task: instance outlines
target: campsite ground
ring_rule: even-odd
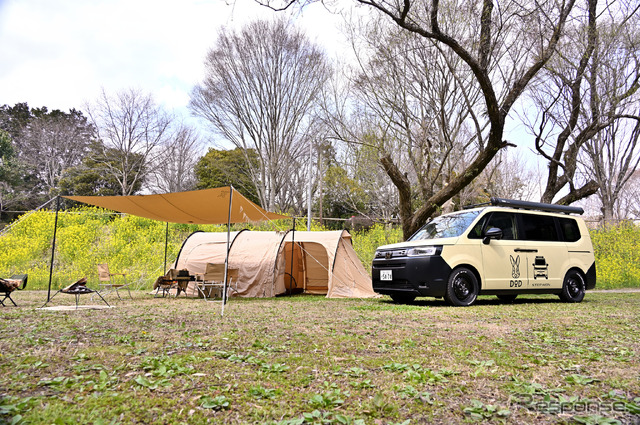
[[[588,293],[582,304],[563,304],[554,296],[526,296],[509,305],[499,304],[494,297],[483,297],[471,308],[447,308],[441,301],[429,299],[408,306],[392,304],[388,298],[361,300],[299,296],[288,298],[231,300],[222,318],[219,304],[192,299],[155,299],[146,293],[134,292],[134,299],[116,303],[113,309],[56,312],[37,310],[47,297],[43,291],[20,291],[13,295],[20,307],[0,307],[0,422],[44,423],[261,423],[388,424],[457,423],[484,420],[494,423],[617,423],[640,422],[640,293]],[[73,304],[73,297],[58,294],[53,304]]]

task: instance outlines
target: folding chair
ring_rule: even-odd
[[[5,296],[0,300],[0,304],[5,307],[4,300],[9,299],[17,308],[17,305],[11,297],[11,293],[15,290],[22,290],[26,287],[28,278],[28,274],[21,274],[17,275],[13,275],[10,279],[0,279],[0,296]]]
[[[154,283],[153,287],[156,291],[153,298],[157,297],[161,290],[163,298],[170,294],[170,290],[176,287],[176,297],[179,293],[179,288],[176,280],[178,276],[178,270],[174,269],[171,269],[163,276],[158,277]]]
[[[228,297],[228,288],[231,288],[232,283],[236,283],[235,291],[237,292],[237,283],[238,269],[227,269],[227,285],[224,285],[224,280],[225,264],[220,264],[206,263],[205,273],[196,275],[197,278],[196,283],[198,291],[207,302],[207,298],[221,298],[222,301],[226,301]]]
[[[222,298],[223,293],[224,269],[224,264],[219,264],[207,263],[205,267],[205,272],[201,274],[196,274],[196,285],[199,293],[206,301],[211,298]]]
[[[227,298],[229,295],[229,291],[232,290],[237,294],[238,292],[237,287],[239,270],[236,268],[229,268],[227,271]],[[233,286],[235,283],[235,287]]]
[[[128,292],[131,299],[132,297],[130,292],[129,285],[126,280],[126,273],[109,273],[108,263],[97,264],[98,272],[99,282],[99,289],[98,293],[107,295],[110,292],[115,291],[119,299],[122,300],[119,294],[118,289],[126,288]],[[115,276],[122,276],[123,283],[116,283],[114,279],[111,278]]]

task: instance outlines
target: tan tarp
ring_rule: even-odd
[[[211,224],[224,224],[228,222],[229,216],[229,207],[230,187],[149,195],[115,196],[64,196],[68,199],[116,211],[166,222],[180,223]],[[266,211],[249,200],[237,191],[233,190],[231,214],[231,223],[242,223],[281,219],[290,217]]]
[[[238,268],[238,282],[231,285],[230,295],[244,297],[272,297],[288,292],[303,292],[315,294],[325,294],[329,298],[339,298],[352,297],[360,298],[377,296],[372,289],[371,278],[363,267],[352,246],[350,234],[346,231],[316,232],[261,232],[245,231],[231,233],[231,247],[229,255],[229,268]],[[178,269],[187,269],[192,273],[203,273],[207,263],[224,263],[227,237],[226,233],[214,233],[196,232],[185,241],[174,267]],[[196,294],[192,287],[187,294]]]

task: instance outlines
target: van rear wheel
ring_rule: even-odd
[[[586,284],[584,278],[580,272],[576,270],[569,270],[564,279],[562,291],[559,296],[562,301],[572,303],[578,303],[582,301],[585,295]]]
[[[476,301],[479,291],[479,284],[474,272],[465,267],[459,267],[452,272],[449,278],[445,295],[445,301],[449,304],[455,306],[470,306]]]

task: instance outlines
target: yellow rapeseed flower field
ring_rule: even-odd
[[[53,288],[59,288],[86,276],[90,282],[97,283],[97,263],[107,262],[111,270],[126,271],[137,289],[150,288],[156,277],[164,273],[166,223],[129,215],[123,215],[93,207],[81,207],[59,213],[53,280]],[[45,289],[48,283],[55,214],[51,211],[38,211],[18,222],[0,239],[0,278],[14,274],[29,273],[29,289]],[[597,289],[631,288],[640,286],[640,227],[630,223],[592,230],[591,234],[596,256],[598,278]],[[375,250],[378,246],[401,241],[402,235],[400,228],[378,224],[368,230],[354,233],[353,238],[354,247],[365,268],[369,269]],[[197,230],[208,231],[226,231],[226,226],[170,224],[168,234],[167,263],[171,264],[175,259],[182,244],[188,235]],[[281,220],[276,222],[253,225],[242,225],[238,227],[259,230],[286,230],[291,228],[291,220]],[[324,230],[315,223],[311,230]],[[298,226],[304,227],[305,221],[300,220]]]

